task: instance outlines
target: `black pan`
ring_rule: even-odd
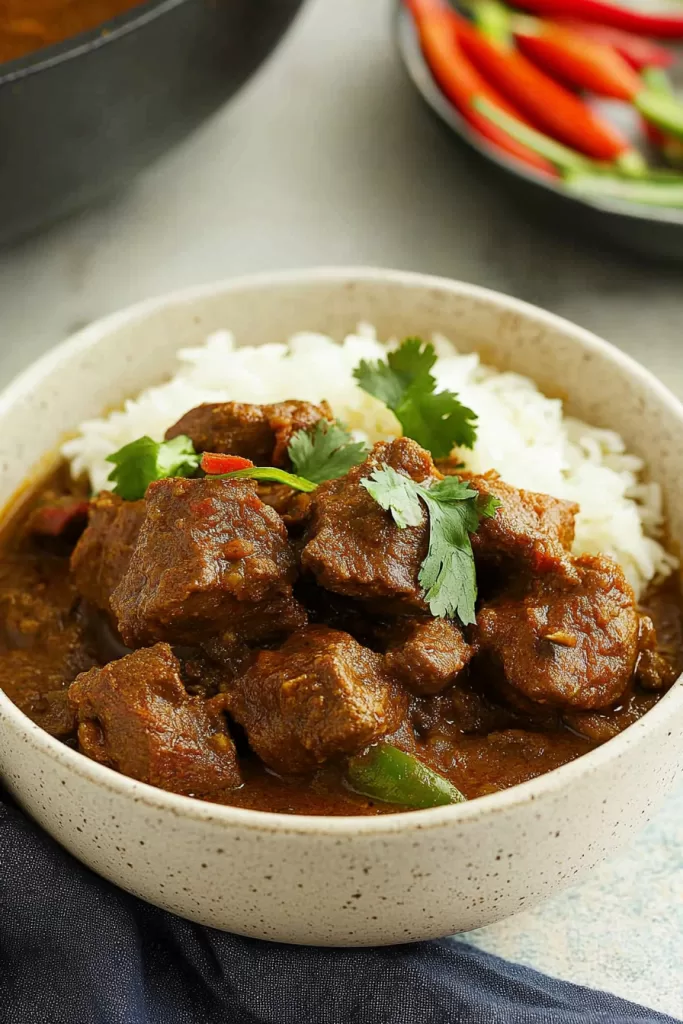
[[[181,138],[233,94],[266,57],[290,23],[302,0],[152,0],[94,30],[0,66],[0,243],[22,235],[79,208],[124,182]]]
[[[538,175],[513,158],[490,146],[475,133],[439,89],[423,56],[413,19],[401,1],[397,0],[396,34],[399,50],[412,81],[431,108],[442,120],[475,150],[499,169],[501,179],[535,212],[564,229],[604,239],[620,248],[649,258],[683,263],[683,210],[658,208],[602,199],[583,199],[571,194],[558,183]]]

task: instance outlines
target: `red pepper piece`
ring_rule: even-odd
[[[630,150],[630,145],[621,133],[594,112],[579,98],[539,69],[521,53],[501,43],[489,39],[464,18],[458,18],[458,36],[466,53],[481,73],[528,117],[537,127],[554,138],[596,160],[611,162]]]
[[[638,34],[660,38],[683,38],[683,13],[654,14],[607,2],[607,0],[518,0],[518,6],[535,13],[550,16],[566,16],[600,24]]]
[[[204,452],[200,464],[203,471],[208,475],[220,475],[245,469],[253,468],[254,464],[250,459],[234,455]]]
[[[29,519],[28,526],[28,532],[41,536],[57,538],[68,532],[79,532],[86,527],[89,505],[88,501],[76,498],[67,497],[38,507],[33,511]]]
[[[633,69],[613,48],[595,40],[588,38],[561,24],[523,17],[514,22],[514,36],[520,50],[535,63],[570,86],[604,96],[631,102],[642,88],[642,81]]]
[[[668,68],[674,61],[674,54],[652,40],[616,28],[571,18],[556,18],[556,23],[562,24],[580,34],[603,44],[611,47],[637,71],[650,67]]]
[[[464,54],[456,36],[457,15],[439,0],[406,0],[407,5],[416,21],[424,56],[440,88],[476,132],[499,148],[544,174],[558,176],[553,165],[511,137],[474,110],[472,102],[476,96],[482,96],[508,113],[523,121],[525,117],[487,83]]]

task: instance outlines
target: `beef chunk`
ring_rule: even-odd
[[[417,576],[428,549],[428,520],[425,512],[420,526],[398,529],[389,512],[384,511],[360,483],[375,470],[388,465],[419,483],[439,477],[430,455],[411,439],[401,438],[389,443],[383,442],[376,444],[366,461],[343,477],[323,483],[313,494],[311,522],[302,554],[302,566],[313,573],[321,586],[344,595],[381,604],[385,608],[400,611],[428,611]]]
[[[574,538],[575,517],[579,510],[578,505],[543,494],[520,489],[504,482],[494,470],[481,476],[459,471],[447,460],[438,462],[438,468],[447,475],[458,475],[482,495],[498,498],[503,504],[493,518],[482,519],[478,529],[471,539],[477,562],[516,563],[532,573],[555,572],[567,579],[578,580],[569,555]]]
[[[428,695],[437,693],[452,684],[469,662],[474,650],[465,640],[459,629],[450,621],[435,618],[411,619],[399,621],[385,658],[386,668],[417,695]]]
[[[207,699],[230,688],[233,680],[239,675],[243,673],[256,656],[255,652],[240,642],[234,643],[227,648],[217,640],[209,640],[197,648],[177,646],[172,649],[180,664],[180,671],[184,686],[191,695]]]
[[[225,696],[230,713],[245,729],[253,749],[268,766],[281,773],[305,772],[336,756],[353,754],[383,735],[396,730],[407,711],[407,696],[385,671],[381,656],[361,646],[349,634],[323,627],[310,627],[292,635],[279,650],[261,652],[253,666],[235,682],[233,687]]]
[[[504,597],[481,609],[478,616],[479,632],[483,648],[503,671],[507,685],[531,700],[542,704],[590,710],[610,706],[623,694],[633,674],[638,654],[639,620],[633,592],[618,564],[608,557],[586,555],[574,560],[573,567],[580,581],[575,585],[555,575],[540,576],[532,581],[527,592],[518,597]]]
[[[676,668],[671,659],[657,649],[657,634],[651,618],[643,614],[640,619],[640,625],[639,646],[640,652],[636,668],[636,679],[643,688],[650,691],[659,691],[668,689],[676,679]]]
[[[457,746],[460,736],[470,734],[482,734],[516,725],[520,719],[514,712],[490,700],[478,685],[469,677],[459,679],[448,689],[432,696],[413,701],[411,708],[412,725],[422,738],[427,739],[434,735],[447,739],[451,746]]]
[[[305,614],[291,594],[296,572],[295,558],[283,522],[274,510],[261,503],[253,480],[223,480],[209,477],[198,480],[175,478],[157,481],[149,485],[146,497],[147,512],[129,567],[111,599],[122,637],[129,646],[140,646],[158,641],[193,644],[202,638],[221,634],[226,645],[233,638],[256,641],[293,630],[305,623]]]
[[[319,405],[301,401],[293,400],[269,405],[258,405],[234,402],[201,405],[188,412],[166,432],[166,440],[182,434],[188,435],[192,440],[196,450],[239,455],[250,459],[258,465],[289,466],[287,448],[294,433],[302,429],[308,429],[321,419],[334,420],[329,407],[325,401]]]
[[[610,709],[605,712],[593,711],[565,711],[562,716],[562,721],[575,732],[596,744],[601,744],[617,735],[636,721],[655,705],[658,698],[654,693],[644,694],[638,693],[634,690],[621,699],[619,707]]]
[[[482,520],[476,533],[471,537],[475,558],[517,562],[532,573],[555,573],[569,580],[577,579],[569,552],[574,538],[574,522],[578,509],[577,505],[547,495],[516,488],[504,482],[494,473],[466,478],[471,487],[483,495],[496,497],[503,503],[494,518]]]
[[[94,668],[78,677],[69,689],[69,699],[77,714],[79,747],[84,754],[131,777],[172,792],[209,798],[238,787],[241,781],[233,743],[227,731],[224,715],[209,702],[188,695],[181,681],[178,662],[167,644],[158,644],[153,648],[136,651],[102,668]]]
[[[280,515],[292,536],[300,536],[310,516],[311,494],[297,492],[285,485],[269,483],[265,484],[258,482],[258,496],[263,502],[271,507]]]
[[[108,492],[102,492],[90,502],[88,526],[82,535],[71,557],[71,569],[79,592],[96,607],[108,613],[111,609],[110,602],[111,596],[126,572],[145,514],[145,500],[130,502]]]

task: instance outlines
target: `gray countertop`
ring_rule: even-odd
[[[405,77],[391,42],[389,0],[311,0],[282,47],[238,99],[128,189],[94,210],[0,255],[0,383],[82,324],[141,298],[177,287],[252,270],[322,264],[373,264],[426,271],[476,282],[532,301],[592,329],[641,360],[683,397],[680,318],[683,307],[680,270],[652,267],[564,236],[556,229],[530,217],[496,189],[498,178],[474,159],[431,118]],[[541,907],[467,937],[484,947],[566,978],[606,988],[683,1018],[683,974],[680,952],[683,929],[683,796],[679,794],[631,848],[579,886]]]

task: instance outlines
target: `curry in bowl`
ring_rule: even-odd
[[[465,405],[465,396],[437,384],[438,359],[433,346],[412,338],[375,359],[359,358],[347,394],[361,394],[364,408],[290,395],[267,401],[188,401],[193,390],[182,379],[92,425],[63,447],[70,461],[30,488],[3,526],[0,595],[4,611],[0,686],[40,726],[103,765],[171,792],[242,807],[288,813],[340,815],[374,814],[460,802],[526,781],[575,758],[615,735],[646,712],[674,682],[682,663],[681,602],[674,561],[647,531],[657,532],[652,516],[638,511],[647,487],[640,480],[619,508],[623,519],[640,515],[637,541],[649,557],[634,578],[629,561],[613,551],[587,550],[601,508],[582,513],[576,501],[516,486],[482,461],[477,432],[495,437],[496,425]],[[561,470],[605,485],[634,469],[627,454],[615,452]],[[126,439],[151,407],[163,431]],[[229,370],[235,387],[250,355]],[[175,423],[167,418],[172,404],[185,409]],[[301,392],[326,385],[301,378]],[[502,387],[502,374],[485,385]]]
[[[0,62],[14,60],[40,49],[63,41],[84,32],[91,30],[115,17],[141,5],[144,0],[4,0],[0,6]]]

